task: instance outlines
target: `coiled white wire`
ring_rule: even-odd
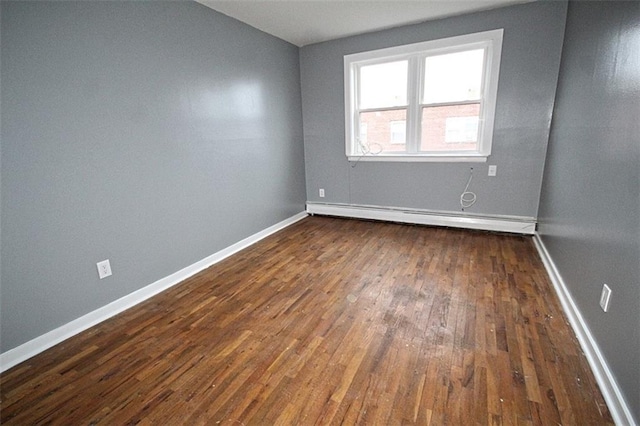
[[[466,185],[464,190],[460,196],[460,204],[463,210],[470,207],[475,204],[477,198],[475,193],[468,190],[473,178],[473,168],[471,168],[469,178]]]
[[[358,138],[358,143],[362,151],[362,156],[359,156],[357,160],[351,164],[351,168],[355,168],[362,157],[363,156],[372,155],[374,156],[379,154],[382,153],[383,149],[381,145],[377,143],[367,144],[362,143]],[[374,151],[371,150],[371,147],[376,147],[377,145],[377,149]]]

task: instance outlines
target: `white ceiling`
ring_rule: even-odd
[[[195,0],[202,4],[277,37],[299,46],[378,30],[450,16],[526,2],[530,0],[310,0]]]

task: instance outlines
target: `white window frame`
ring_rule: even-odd
[[[406,120],[394,120],[389,123],[390,125],[390,144],[395,145],[402,145],[406,144]],[[394,125],[401,125],[403,128],[402,133],[403,137],[404,137],[402,141],[398,141],[394,140]]]
[[[485,162],[491,153],[503,35],[503,28],[488,31],[358,53],[344,56],[345,118],[345,139],[346,155],[350,161],[396,161]],[[421,152],[417,150],[421,133],[421,100],[425,57],[477,49],[485,49],[485,55],[480,102],[479,133],[477,149],[472,151],[443,151]],[[409,65],[407,88],[408,94],[407,121],[407,152],[394,153],[388,152],[381,153],[374,149],[367,149],[359,143],[359,116],[360,110],[358,104],[359,76],[359,67],[408,59]]]

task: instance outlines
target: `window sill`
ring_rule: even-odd
[[[487,156],[483,155],[471,155],[467,156],[453,155],[432,155],[371,155],[355,156],[349,155],[347,157],[350,162],[428,162],[487,162]]]

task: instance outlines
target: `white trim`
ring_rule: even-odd
[[[3,372],[16,365],[73,336],[134,306],[181,282],[199,272],[278,231],[285,228],[306,217],[307,213],[301,212],[242,240],[172,274],[127,295],[66,324],[29,341],[0,355],[0,372]]]
[[[345,57],[354,62],[372,63],[385,62],[389,58],[393,58],[397,60],[414,54],[415,52],[428,51],[432,54],[442,54],[443,52],[467,50],[467,46],[472,46],[476,45],[483,46],[489,40],[491,41],[502,40],[504,29],[498,29],[466,34],[444,38],[384,48],[345,55]]]
[[[307,213],[334,216],[388,221],[406,223],[473,229],[526,234],[532,235],[535,231],[536,219],[531,217],[507,216],[472,215],[463,213],[389,207],[374,206],[318,203],[307,202]]]
[[[378,162],[382,161],[389,162],[468,162],[466,163],[475,162],[487,162],[487,156],[453,155],[387,155],[381,154],[379,155],[368,155],[356,156],[348,155],[348,161],[353,162],[369,161]]]
[[[534,242],[564,310],[580,344],[594,375],[613,418],[615,424],[632,426],[637,424],[629,407],[598,345],[564,281],[543,242],[540,235],[536,232],[534,236]]]

